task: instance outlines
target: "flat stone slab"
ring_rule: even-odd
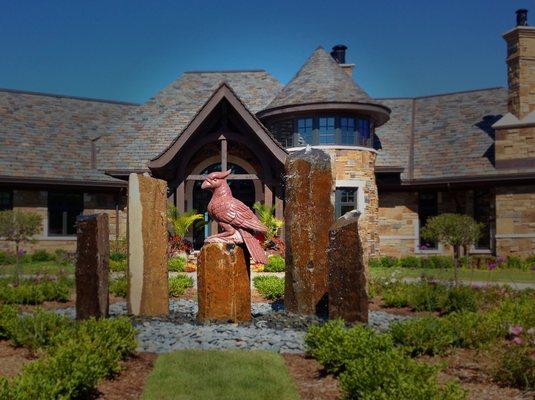
[[[184,349],[233,349],[264,350],[282,353],[301,353],[305,351],[304,342],[307,327],[314,323],[321,322],[319,318],[302,316],[285,312],[282,303],[252,303],[252,321],[238,324],[223,324],[219,323],[201,324],[196,322],[197,302],[190,300],[170,300],[170,317],[154,317],[132,318],[138,332],[138,351],[162,353]],[[370,311],[368,325],[378,331],[386,331],[391,323],[409,318],[380,311]],[[110,316],[127,315],[126,302],[119,302],[110,305]],[[56,309],[57,313],[74,318],[74,308]]]

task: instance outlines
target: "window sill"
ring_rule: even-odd
[[[470,249],[468,252],[469,255],[475,254],[473,255],[482,254],[492,254],[491,250],[489,249]]]
[[[77,240],[77,236],[75,235],[73,236],[47,236],[35,237],[36,240],[45,241],[60,241],[58,240],[65,241],[75,241]]]

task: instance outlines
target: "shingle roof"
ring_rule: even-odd
[[[369,103],[373,101],[364,90],[357,85],[354,81],[336,62],[323,48],[319,47],[313,53],[289,83],[282,89],[271,103],[265,108],[269,109],[283,106],[325,102],[362,102]]]
[[[406,99],[385,99],[379,100],[392,109],[389,122],[376,130],[381,147],[377,161],[377,166],[400,166],[405,168],[402,179],[409,179],[410,171],[411,135],[413,135],[413,179],[427,179],[492,174],[501,173],[495,169],[493,162],[494,150],[494,132],[490,126],[507,112],[507,88],[492,88],[488,89]]]
[[[110,135],[99,140],[98,145],[100,149],[98,159],[99,168],[107,170],[130,170],[147,169],[147,162],[160,154],[182,131],[219,86],[224,82],[228,84],[244,104],[253,114],[264,108],[274,97],[281,87],[280,83],[272,76],[265,71],[251,71],[203,72],[190,72],[183,75],[160,92],[152,99],[128,115],[124,123],[113,131]]]
[[[102,100],[95,100],[65,96],[0,89],[0,177],[29,178],[109,182],[117,180],[91,167],[91,140],[106,132],[109,127],[119,122],[126,112],[136,106],[130,103],[110,102]]]

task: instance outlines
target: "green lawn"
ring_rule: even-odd
[[[67,274],[74,274],[74,266],[71,264],[60,265],[55,261],[46,261],[44,262],[30,262],[21,264],[21,273],[26,275],[27,274],[34,274],[38,273],[43,274],[49,274],[53,275],[57,274],[62,270]],[[7,265],[0,265],[0,275],[9,275],[13,274],[14,269],[16,265],[9,264]]]
[[[529,271],[509,269],[497,269],[492,271],[486,270],[480,270],[460,269],[460,278],[465,281],[474,281],[522,283],[535,283],[535,271]],[[421,268],[417,269],[401,268],[370,268],[371,275],[377,277],[392,273],[394,271],[399,271],[400,276],[405,277],[417,278],[424,275],[438,279],[445,280],[453,279],[454,272],[453,269],[425,269]]]
[[[189,350],[170,353],[159,356],[144,388],[142,400],[164,400],[168,399],[181,400],[233,400],[237,399],[258,400],[298,400],[299,398],[295,385],[289,374],[283,359],[279,354],[260,351],[248,351]]]

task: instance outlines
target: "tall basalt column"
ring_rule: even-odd
[[[324,151],[308,148],[307,149],[291,154],[286,163],[286,182],[285,191],[286,195],[285,216],[286,268],[285,291],[285,308],[289,311],[306,315],[321,314],[327,312],[327,277],[328,273],[327,250],[329,242],[329,229],[334,219],[334,212],[331,200],[331,196],[333,183],[330,157]]]
[[[99,215],[78,216],[77,221],[77,256],[75,273],[76,289],[76,319],[86,319],[92,317],[107,317],[109,309],[109,227],[107,214],[97,214]]]
[[[169,311],[168,288],[167,243],[167,182],[142,175],[131,174],[129,178],[128,202],[128,312],[134,315],[149,316],[167,315]]]
[[[207,243],[202,248],[198,257],[197,279],[198,285],[198,303],[199,309],[197,318],[200,322],[219,321],[230,321],[235,322],[251,320],[251,299],[249,253],[240,246],[235,244],[215,243]]]
[[[330,242],[328,251],[329,269],[328,281],[329,301],[329,319],[341,318],[348,322],[368,322],[367,264],[368,260],[368,248],[365,231],[359,228],[359,214],[354,211],[343,216],[334,223],[330,230]]]

